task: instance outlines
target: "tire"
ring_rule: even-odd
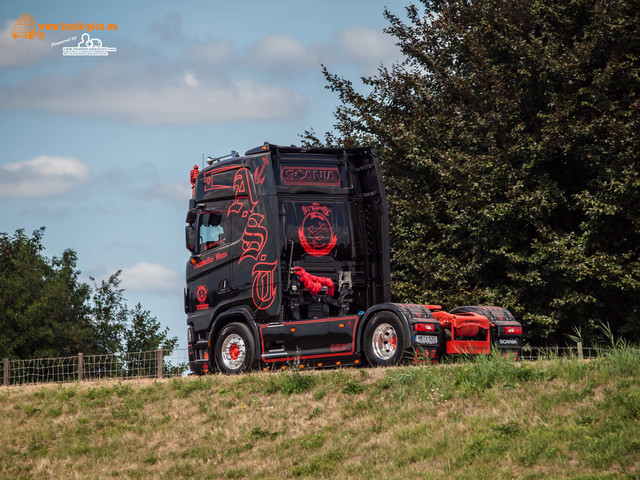
[[[238,374],[249,370],[253,367],[254,361],[254,340],[250,330],[245,324],[239,323],[231,323],[223,328],[217,336],[214,346],[213,358],[219,371],[225,374]]]
[[[370,365],[375,366],[386,366],[397,365],[403,360],[406,349],[406,341],[403,327],[398,317],[391,313],[386,312],[375,314],[373,317],[366,325],[364,333],[364,351],[366,358]]]

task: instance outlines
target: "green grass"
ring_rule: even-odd
[[[0,479],[71,478],[106,479],[174,478],[233,479],[316,479],[406,479],[623,479],[640,478],[640,349],[620,343],[609,353],[592,361],[555,358],[535,363],[517,362],[499,356],[479,357],[452,364],[377,369],[259,372],[235,377],[218,375],[158,381],[139,380],[0,388]]]

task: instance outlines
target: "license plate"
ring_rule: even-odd
[[[415,335],[415,343],[420,344],[433,345],[438,343],[438,336],[428,335]]]

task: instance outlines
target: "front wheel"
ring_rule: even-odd
[[[218,368],[222,373],[229,374],[237,374],[249,370],[253,366],[254,360],[254,340],[250,330],[247,326],[241,323],[231,323],[223,328],[217,337],[215,342],[213,356]]]
[[[403,328],[399,319],[393,313],[378,313],[368,322],[364,332],[364,352],[369,364],[376,366],[387,366],[399,364],[403,359],[406,348],[406,342]]]

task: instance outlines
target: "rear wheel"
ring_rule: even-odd
[[[213,355],[218,368],[222,373],[229,374],[237,374],[248,370],[253,366],[254,360],[254,341],[251,332],[247,326],[241,323],[231,323],[223,328],[217,337],[215,342]]]
[[[374,316],[365,328],[364,335],[364,350],[366,358],[371,365],[378,366],[383,366],[396,365],[402,361],[406,348],[406,342],[403,328],[399,319],[394,315],[390,313],[379,313]]]

